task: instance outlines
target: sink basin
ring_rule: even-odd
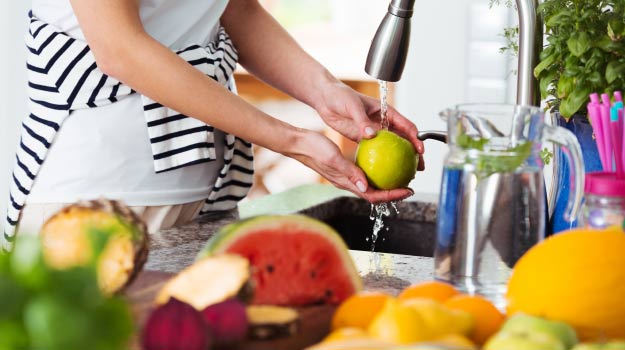
[[[391,215],[383,218],[384,226],[380,232],[374,248],[376,252],[417,256],[432,257],[436,240],[436,203],[422,201],[404,201],[397,204],[398,213],[391,209]],[[344,240],[350,250],[372,251],[372,237],[374,221],[370,219],[371,204],[362,199],[354,197],[340,197],[301,211],[300,213],[322,220],[337,230]]]

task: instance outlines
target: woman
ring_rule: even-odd
[[[15,166],[8,217],[5,226],[5,248],[13,239],[18,221],[22,232],[36,232],[47,217],[66,203],[103,196],[123,201],[142,214],[152,232],[190,220],[199,213],[235,208],[251,186],[251,142],[300,161],[340,188],[348,190],[371,202],[402,199],[412,194],[410,189],[379,191],[369,187],[362,171],[342,156],[337,146],[321,134],[292,126],[263,113],[234,94],[232,74],[237,61],[252,74],[314,108],[327,125],[354,141],[374,136],[379,127],[380,105],[378,100],[359,94],[340,82],[300,48],[279,24],[255,0],[70,0],[33,0],[30,29],[27,35],[30,115],[25,118]],[[420,155],[424,152],[415,125],[391,108],[388,115],[390,127],[410,140]]]

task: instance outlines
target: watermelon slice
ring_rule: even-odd
[[[253,304],[289,305],[302,305],[327,303],[336,305],[362,288],[362,282],[352,260],[342,239],[335,230],[321,221],[301,215],[267,216],[250,218],[225,226],[210,239],[206,246],[200,253],[199,257],[221,253],[234,253],[247,258],[253,268],[252,278],[255,284]]]

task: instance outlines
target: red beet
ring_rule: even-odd
[[[142,343],[144,350],[205,350],[209,348],[211,343],[207,326],[203,319],[202,314],[189,305],[171,297],[168,302],[154,310],[150,315],[143,330]]]
[[[245,304],[235,299],[228,299],[228,300],[209,306],[202,311],[204,319],[210,330],[216,345],[221,346],[231,345],[245,339],[248,329],[248,321]]]

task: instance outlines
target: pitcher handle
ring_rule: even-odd
[[[554,126],[546,126],[544,130],[544,134],[545,139],[559,145],[563,153],[567,156],[568,160],[570,177],[570,191],[564,218],[568,222],[573,222],[577,218],[580,211],[583,194],[584,184],[584,175],[585,177],[583,158],[580,145],[577,139],[573,133],[565,128]]]

